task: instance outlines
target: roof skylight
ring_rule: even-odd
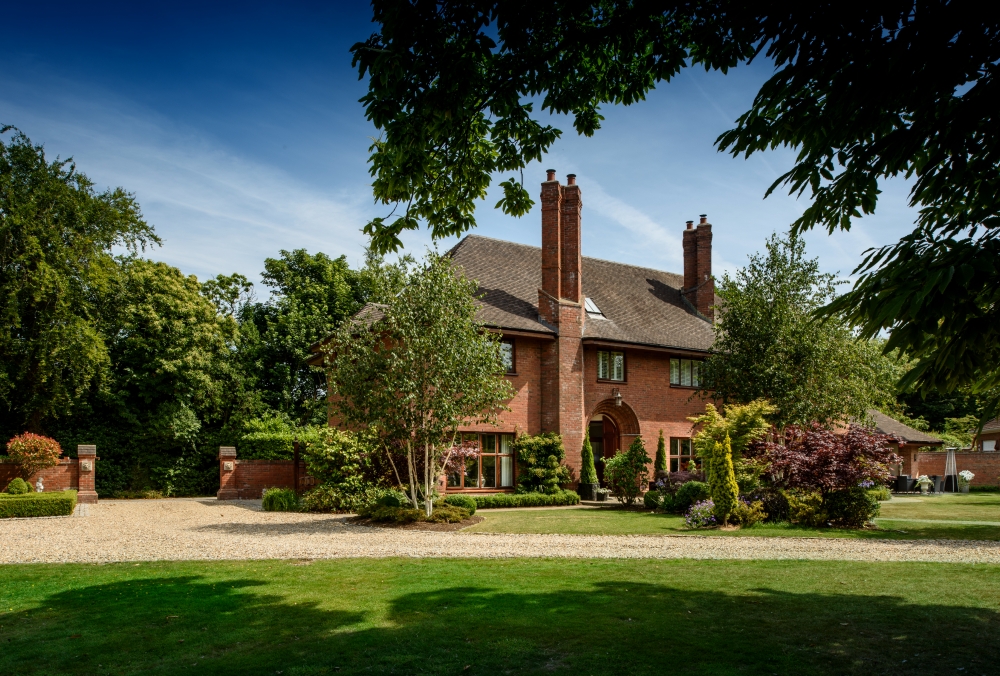
[[[588,315],[588,316],[596,318],[606,318],[602,311],[598,307],[592,299],[588,297],[585,297],[585,309]]]

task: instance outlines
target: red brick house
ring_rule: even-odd
[[[508,377],[516,393],[499,426],[469,427],[462,432],[480,442],[479,462],[470,462],[464,474],[448,477],[448,492],[494,492],[514,489],[516,470],[510,444],[517,433],[559,432],[563,437],[574,479],[579,477],[584,432],[589,428],[596,456],[610,455],[628,446],[641,433],[652,457],[660,430],[667,437],[672,470],[691,460],[691,425],[686,418],[705,410],[698,396],[699,366],[713,342],[714,284],[711,275],[712,227],[703,215],[697,227],[690,220],[683,234],[684,275],[581,256],[582,195],[572,173],[562,186],[551,170],[541,188],[542,248],[471,235],[467,236],[449,252],[455,263],[478,282],[483,296],[479,319],[502,336],[507,347]]]

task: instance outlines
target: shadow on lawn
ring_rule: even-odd
[[[596,583],[587,591],[530,592],[531,579],[523,580],[524,592],[502,592],[480,587],[455,587],[388,598],[385,617],[369,617],[362,611],[324,610],[315,603],[262,592],[265,581],[242,579],[212,582],[190,576],[135,580],[87,587],[48,596],[34,610],[0,615],[0,673],[140,673],[285,674],[289,676],[356,673],[503,674],[541,673],[604,674],[992,674],[1000,658],[1000,615],[996,611],[939,605],[911,605],[891,596],[784,593],[765,588],[739,593],[689,591],[668,586],[632,582]]]

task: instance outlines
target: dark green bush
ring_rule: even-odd
[[[269,488],[264,491],[262,497],[262,508],[264,511],[285,512],[294,512],[300,510],[299,501],[298,497],[293,489],[287,488]]]
[[[464,509],[468,511],[470,515],[474,515],[477,508],[477,503],[473,498],[466,495],[449,495],[443,499],[444,504]]]
[[[370,519],[374,522],[403,524],[415,522],[421,520],[424,515],[422,511],[417,509],[404,507],[394,507],[378,505],[372,505],[359,510],[359,515]]]
[[[832,525],[849,528],[862,528],[878,516],[880,509],[880,504],[873,491],[860,487],[852,487],[852,488],[828,492],[823,497],[823,505],[827,513],[828,520]]]
[[[694,503],[709,499],[711,495],[708,484],[700,481],[688,481],[679,488],[674,496],[671,507],[671,511],[676,512],[683,512],[689,509]]]
[[[16,477],[7,485],[6,492],[11,495],[22,495],[32,492],[32,488],[30,484],[20,477]]]
[[[392,490],[379,498],[376,502],[379,506],[398,507],[410,507],[410,500],[402,491]]]
[[[322,484],[307,492],[302,498],[302,506],[305,510],[315,512],[328,512],[357,513],[366,506],[374,505],[387,496],[404,496],[401,492],[395,489],[368,485],[358,486],[347,484],[336,485],[332,484]],[[399,501],[397,507],[405,504]]]
[[[970,485],[969,489],[971,493],[972,492],[993,493],[1000,493],[1000,485]]]
[[[554,494],[559,492],[561,484],[569,483],[571,479],[569,469],[563,463],[565,459],[565,451],[561,435],[554,433],[545,433],[537,436],[521,435],[515,440],[514,445],[518,463],[518,493],[541,493]]]
[[[645,493],[643,497],[644,508],[652,510],[660,509],[663,501],[663,496],[658,490],[650,490]]]
[[[636,436],[626,451],[615,455],[605,462],[604,477],[616,498],[627,507],[631,507],[647,484],[648,478],[647,465],[652,461],[648,456],[641,436]]]
[[[470,518],[471,514],[469,510],[460,507],[444,504],[434,508],[430,517],[425,517],[421,519],[429,522],[438,523],[457,523]]]
[[[533,493],[509,494],[477,495],[473,497],[479,509],[549,506],[575,505],[580,503],[580,496],[575,491],[561,491],[553,494]]]
[[[880,501],[886,501],[891,500],[891,493],[888,487],[883,486],[878,488],[870,489],[869,492],[876,500]]]
[[[0,494],[0,518],[14,518],[56,516],[64,516],[72,514],[76,506],[77,492],[73,490],[59,492],[19,494],[21,495]]]

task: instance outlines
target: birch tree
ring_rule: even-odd
[[[421,264],[407,270],[404,288],[381,304],[369,304],[339,329],[327,348],[328,377],[333,398],[332,411],[343,426],[371,431],[384,449],[403,448],[406,457],[405,482],[414,505],[423,504],[427,515],[431,515],[436,479],[443,474],[462,424],[492,424],[514,393],[505,377],[499,335],[488,332],[476,318],[476,283],[454,268],[449,257],[431,252]]]

